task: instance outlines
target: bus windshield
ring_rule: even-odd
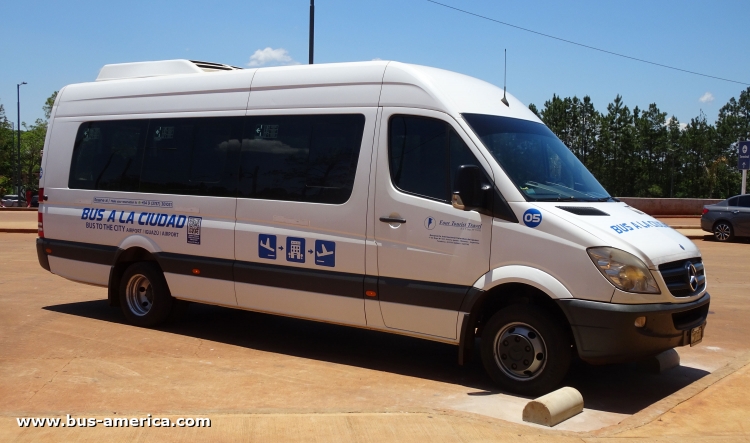
[[[516,186],[520,189],[529,201],[611,201],[610,195],[569,149],[543,124],[520,119],[482,114],[462,114],[475,133]]]

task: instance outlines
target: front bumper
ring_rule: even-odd
[[[699,326],[705,326],[709,308],[710,296],[707,292],[703,297],[693,302],[678,304],[615,304],[573,299],[557,300],[558,304],[566,316],[571,326],[579,356],[582,360],[595,364],[602,364],[632,361],[662,352],[669,349],[690,344],[690,330]],[[646,323],[644,327],[638,328],[634,326],[635,318],[646,316]]]

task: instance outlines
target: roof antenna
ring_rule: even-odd
[[[506,91],[507,71],[507,47],[504,51],[505,62],[504,65],[504,94],[502,99],[501,100],[505,105],[509,107],[509,103],[506,98]]]

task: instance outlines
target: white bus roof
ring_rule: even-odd
[[[502,103],[503,90],[487,82],[462,74],[435,68],[389,61],[377,61],[242,69],[220,64],[183,60],[132,63],[104,66],[95,82],[70,85],[61,90],[56,117],[71,117],[227,111],[271,109],[363,107],[404,107],[437,110],[457,117],[462,113],[481,113],[539,121],[537,117],[512,95],[507,94],[508,106]]]

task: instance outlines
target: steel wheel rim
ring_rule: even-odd
[[[136,274],[131,277],[128,282],[126,288],[126,301],[131,312],[137,316],[145,316],[150,310],[153,304],[153,288],[148,278],[141,274]]]
[[[541,374],[546,366],[548,358],[546,345],[540,333],[528,324],[515,322],[507,325],[501,329],[495,337],[493,345],[494,359],[499,368],[510,378],[521,381],[527,381],[535,378]]]
[[[714,231],[714,234],[717,239],[721,241],[724,241],[728,239],[731,231],[729,226],[726,224],[722,223],[718,225],[717,225]]]

